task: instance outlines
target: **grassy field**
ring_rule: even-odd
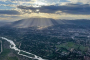
[[[18,60],[18,58],[16,57],[7,57],[7,60]]]
[[[10,57],[7,55],[11,52],[10,51],[9,49],[4,49],[4,50],[0,55],[0,60],[5,60],[3,59],[12,60],[18,60],[18,58],[16,57]]]
[[[74,48],[76,50],[86,51],[88,47],[84,47],[83,45],[78,45],[72,42],[66,42],[68,43],[59,44],[61,45],[56,45],[56,47],[60,49],[61,48],[63,48],[61,47],[68,49],[66,50],[71,50],[69,49]]]
[[[9,49],[4,49],[2,53],[0,55],[0,60],[4,60],[7,56],[10,51]]]

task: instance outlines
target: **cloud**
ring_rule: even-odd
[[[20,13],[18,11],[14,10],[0,10],[0,14],[4,14],[11,15],[19,15]]]
[[[86,4],[90,4],[90,0],[56,0],[58,1],[54,0],[0,0],[1,3],[4,4],[11,4],[24,5],[36,5],[34,4],[38,5],[42,5],[40,4],[46,5],[46,4],[49,5],[59,5],[63,3],[72,3],[79,4],[77,3],[81,4],[79,3]],[[41,2],[42,3],[40,3],[40,2]]]
[[[66,9],[62,10],[62,12],[72,14],[77,14],[86,15],[90,15],[90,5],[88,4],[81,5],[77,4],[72,4],[63,8],[65,8]]]
[[[63,6],[57,6],[53,5],[47,6],[36,7],[30,6],[31,7],[23,6],[17,6],[17,8],[24,10],[32,10],[34,12],[38,9],[40,13],[56,13],[58,11],[62,11],[59,13],[64,13],[73,14],[77,14],[90,15],[90,5],[88,4],[81,5],[77,4],[70,4],[66,6],[65,5]]]
[[[86,4],[90,4],[90,0],[66,0],[69,1],[72,3],[79,3]]]
[[[1,15],[5,16],[5,17],[0,16],[2,17],[3,20],[7,15],[7,17],[13,18],[11,20],[13,19],[13,21],[16,17],[18,20],[19,16],[21,20],[21,18],[29,18],[33,16],[38,16],[50,18],[59,19],[59,18],[62,19],[66,19],[64,18],[68,19],[72,19],[70,18],[74,19],[76,18],[80,19],[78,18],[84,19],[82,18],[88,19],[86,18],[90,19],[90,0],[56,0],[58,1],[54,0],[0,0],[0,15]]]

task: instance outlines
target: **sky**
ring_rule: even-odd
[[[70,20],[81,19],[90,19],[90,0],[0,0],[0,20],[4,20],[11,21],[23,19],[30,18],[34,17],[34,18],[38,17],[45,18],[60,19]]]

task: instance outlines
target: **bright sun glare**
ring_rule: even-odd
[[[48,5],[44,2],[42,2],[37,0],[35,3],[35,4],[40,6],[44,5]]]

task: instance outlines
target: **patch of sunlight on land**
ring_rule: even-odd
[[[59,45],[56,45],[56,47],[60,49],[61,48],[63,48],[61,47],[68,49],[66,50],[71,50],[69,49],[74,48],[75,50],[79,50],[78,49],[82,51],[85,51],[89,48],[82,45],[79,45],[78,43],[78,45],[72,42],[65,42],[67,43],[63,43]]]

